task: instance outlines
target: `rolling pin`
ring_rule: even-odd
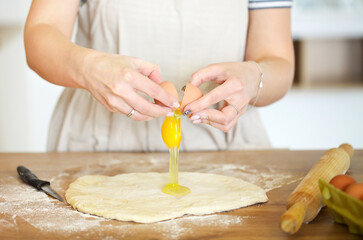
[[[280,227],[284,232],[292,234],[296,233],[300,229],[302,222],[307,223],[311,221],[316,217],[323,205],[318,183],[319,179],[322,179],[328,182],[335,176],[339,174],[343,174],[348,170],[350,163],[350,158],[353,155],[354,151],[351,145],[347,144],[343,144],[336,148],[328,149],[324,154],[303,179],[300,183],[290,195],[287,201],[286,206],[287,209],[280,219]]]

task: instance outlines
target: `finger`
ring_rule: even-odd
[[[133,109],[134,111],[134,113],[130,116],[128,118],[129,118],[136,121],[148,121],[154,118],[141,114],[135,110],[130,107],[130,111],[126,114],[125,114],[127,118],[128,115],[128,114],[132,112]]]
[[[224,132],[228,132],[236,123],[240,115],[237,115],[237,116],[233,118],[233,120],[225,124],[221,124],[217,122],[214,122],[208,119],[200,119],[202,120],[195,122],[198,123],[202,123],[207,124],[223,131]]]
[[[225,125],[213,122],[209,122],[209,126],[210,125],[214,127],[223,131],[223,132],[227,132],[231,129],[233,128],[233,127],[236,123],[238,119],[237,117],[227,125]]]
[[[161,106],[150,102],[138,94],[134,91],[132,91],[128,94],[123,96],[123,98],[127,104],[142,114],[145,115],[155,118],[158,117],[165,116],[170,112],[172,111],[171,108]]]
[[[133,109],[133,108],[124,101],[121,97],[111,94],[106,97],[109,106],[110,106],[118,112],[127,116]],[[147,121],[152,119],[152,117],[142,114],[135,110],[135,111],[130,118],[137,121]]]
[[[162,103],[166,106],[175,109],[179,107],[178,99],[177,99],[171,94],[166,91],[158,84],[154,82],[142,75],[138,73],[135,73],[133,77],[134,77],[134,81],[132,81],[132,86],[136,89],[144,93],[152,98],[157,100]]]
[[[191,116],[190,120],[194,121],[200,119],[201,121],[206,120],[223,125],[227,125],[237,116],[237,112],[232,106],[228,106],[224,108],[221,111],[216,109],[207,109],[196,113]]]
[[[199,120],[194,120],[193,123],[202,123],[210,125],[225,132],[228,132],[236,123],[241,115],[242,115],[246,112],[248,104],[240,110],[238,114],[237,115],[235,109],[235,117],[230,121],[226,120],[226,121],[222,123],[216,119],[222,116],[217,116],[220,115],[221,112],[226,111],[230,111],[230,106],[227,106],[220,111],[219,111],[215,109],[209,109],[201,112],[192,116],[190,120],[193,120],[193,118],[199,118],[195,116],[200,116]],[[224,109],[227,108],[228,107],[228,109]]]
[[[239,112],[233,120],[226,125],[210,121],[209,124],[214,127],[219,129],[225,132],[227,132],[232,128],[234,127],[238,120],[247,110],[248,105],[245,105]]]
[[[237,112],[237,117],[241,116],[242,115],[246,112],[248,107],[248,103],[244,104],[242,108],[241,107],[240,109],[238,104],[234,104],[236,108],[235,108],[231,105],[227,103],[227,104],[223,106],[220,110],[223,112],[226,110],[223,110],[227,107],[229,108],[233,108],[235,112],[236,114]]]
[[[95,97],[97,101],[101,103],[108,111],[113,112],[119,112],[118,109],[115,108],[108,104],[108,103],[105,97],[100,94],[97,92],[91,92],[91,94]]]
[[[117,112],[126,115],[131,112],[132,108],[127,105],[128,104],[123,104],[124,102],[122,101],[118,103],[116,107],[111,106],[107,101],[105,97],[104,97],[99,94],[94,94],[98,96],[96,97],[95,97],[103,106],[111,112],[115,113]],[[153,118],[145,115],[143,115],[141,114],[135,111],[135,112],[132,117],[133,120],[138,121],[148,121],[152,119]],[[128,108],[131,110],[128,112],[123,109],[127,109]]]
[[[193,123],[198,124],[202,124],[200,123],[207,124],[223,131],[224,132],[228,132],[234,125],[238,118],[235,118],[234,120],[227,124],[228,125],[218,123],[211,121],[208,119],[202,119],[193,121]]]
[[[134,65],[139,72],[143,75],[147,77],[156,83],[159,84],[162,82],[160,70],[160,68],[159,66],[148,62],[137,58],[133,58],[133,61]]]
[[[229,97],[234,93],[237,89],[233,87],[233,83],[232,85],[228,80],[221,85],[215,88],[199,99],[189,104],[184,107],[183,111],[189,110],[193,113],[200,111]]]
[[[203,68],[196,72],[192,74],[191,80],[189,82],[194,85],[198,87],[203,83],[209,81],[213,81],[217,83],[221,83],[228,77],[224,67],[223,68],[223,64],[211,64],[204,68]]]

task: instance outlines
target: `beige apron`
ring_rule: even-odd
[[[173,81],[178,90],[189,80],[192,73],[212,63],[232,61],[243,61],[248,21],[248,4],[247,0],[124,0],[89,0],[79,8],[77,44],[86,47],[106,52],[137,57],[160,66],[163,80]],[[85,90],[66,88],[63,93],[54,112],[50,126],[47,151],[166,151],[167,149],[161,138],[161,126],[164,119],[160,118],[145,122],[136,122],[119,113],[110,113]],[[252,109],[243,115],[233,129],[226,133],[205,124],[193,124],[185,118],[182,119],[182,130],[181,151],[226,150],[232,150],[258,148],[270,148],[269,142],[256,109]],[[207,84],[202,90],[206,92],[212,87]]]

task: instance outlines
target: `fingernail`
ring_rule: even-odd
[[[172,117],[174,114],[174,112],[168,112],[166,116],[168,117]]]
[[[191,113],[191,110],[187,110],[183,112],[184,117],[185,116]]]
[[[194,119],[193,124],[197,124],[202,122],[202,120],[198,119],[196,120],[195,121]]]
[[[194,120],[200,119],[200,116],[198,115],[194,115],[189,119]]]
[[[203,119],[208,119],[208,115],[203,113],[201,115],[200,113],[200,118]]]
[[[181,105],[177,102],[174,102],[172,106],[175,108],[179,108],[180,106]]]

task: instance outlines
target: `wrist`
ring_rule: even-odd
[[[74,45],[70,48],[69,61],[68,61],[70,72],[70,77],[75,86],[75,87],[85,89],[87,88],[87,85],[86,76],[90,69],[92,60],[96,54],[97,51],[96,51],[73,44]]]
[[[254,90],[251,96],[252,96],[249,103],[251,109],[253,107],[257,104],[261,90],[263,86],[263,78],[264,76],[263,71],[259,63],[251,60],[250,60],[246,62],[248,62],[253,70],[253,76],[256,76],[252,78],[255,79],[251,82],[253,82],[252,86],[253,85],[252,89]]]

